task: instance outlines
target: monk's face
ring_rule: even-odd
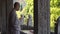
[[[18,3],[16,6],[16,10],[18,11],[20,7],[20,5]]]

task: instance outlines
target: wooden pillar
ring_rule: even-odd
[[[50,10],[49,7],[50,9],[50,4],[49,0],[38,0],[38,34],[50,34]]]
[[[8,19],[9,21],[9,14],[12,10],[13,8],[13,0],[6,0],[7,4],[6,2],[7,7],[6,5],[6,11],[7,9],[6,13],[7,17],[6,15],[7,19],[7,21],[6,19],[7,23],[7,27],[9,22]],[[8,26],[6,31],[8,32]]]
[[[13,6],[13,0],[0,0],[0,29],[2,30],[0,30],[2,34],[6,34],[7,30],[8,22],[8,15],[11,10],[12,10]]]
[[[1,18],[2,23],[1,21],[2,24],[2,29],[1,33],[4,34],[6,34],[6,0],[1,0],[2,5],[1,3],[1,5],[2,9],[1,7],[2,12],[0,13],[2,13]]]
[[[2,6],[1,8],[2,5],[1,0],[0,1],[0,31],[1,33],[2,25]]]
[[[38,34],[38,0],[34,0],[34,34]]]

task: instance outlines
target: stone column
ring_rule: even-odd
[[[49,7],[50,9],[50,4],[49,0],[38,0],[38,34],[50,34],[50,10]]]

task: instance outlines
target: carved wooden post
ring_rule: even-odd
[[[49,7],[50,3],[49,0],[38,0],[38,34],[50,34],[50,8],[49,10],[50,5]]]
[[[27,16],[29,17],[27,22],[27,26],[31,26],[31,28],[33,24],[32,23],[32,16],[30,15]]]
[[[24,23],[24,15],[22,14],[23,15],[19,15],[21,16],[20,20],[20,24],[23,25]]]

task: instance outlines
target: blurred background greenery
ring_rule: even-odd
[[[60,0],[50,0],[50,28],[52,32],[54,32],[55,24],[57,19],[60,15]]]
[[[27,25],[28,14],[29,15],[31,15],[32,17],[32,25],[33,23],[32,27],[34,24],[34,14],[33,16],[34,13],[34,5],[33,0],[24,0],[24,2],[21,2],[20,5],[20,10],[15,13],[17,13],[17,17],[20,18],[21,16],[19,15],[23,14],[25,16],[24,19],[24,24]],[[25,4],[24,8],[23,5],[23,4]]]

